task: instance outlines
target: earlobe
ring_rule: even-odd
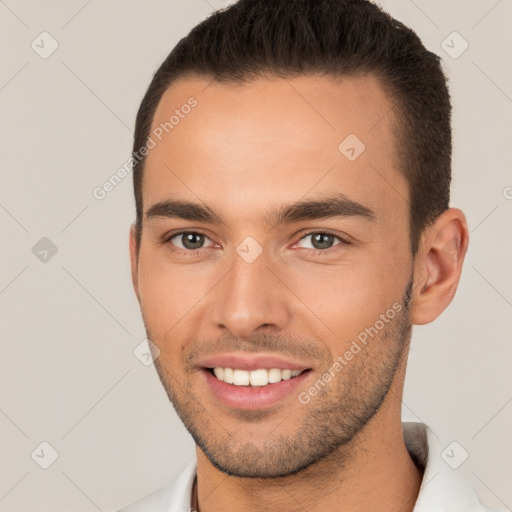
[[[131,274],[133,287],[138,300],[140,303],[140,299],[138,287],[138,253],[137,248],[136,233],[135,222],[130,226],[129,239],[129,249],[131,269]]]
[[[451,302],[455,294],[462,270],[464,258],[467,250],[469,237],[466,220],[463,212],[455,208],[450,208],[440,215],[433,225],[425,229],[415,261],[415,273],[413,299],[410,316],[412,323],[418,325],[430,323],[441,314]]]

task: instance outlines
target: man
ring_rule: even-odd
[[[431,428],[421,423],[401,423],[402,392],[413,325],[434,321],[450,303],[456,290],[469,240],[464,213],[448,206],[451,171],[450,97],[438,57],[426,50],[415,33],[367,0],[243,0],[212,15],[181,40],[155,74],[137,115],[134,145],[134,183],[137,217],[129,235],[133,282],[160,380],[177,412],[196,443],[196,461],[190,463],[178,480],[128,507],[124,511],[374,511],[487,511],[465,480],[440,459],[440,448]]]

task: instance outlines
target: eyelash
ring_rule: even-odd
[[[164,245],[168,245],[170,250],[175,253],[186,253],[187,257],[192,257],[200,253],[203,248],[205,247],[194,250],[188,250],[175,247],[171,242],[170,244],[171,239],[180,235],[187,234],[199,234],[209,238],[205,233],[197,230],[181,230],[172,233],[164,238],[163,243]],[[326,254],[337,249],[336,248],[341,245],[350,245],[350,242],[335,233],[328,230],[311,230],[300,237],[299,242],[310,235],[319,234],[329,235],[339,240],[341,242],[327,249],[301,249],[309,252]]]
[[[188,257],[194,256],[200,253],[203,248],[201,248],[194,250],[187,250],[175,247],[170,241],[171,239],[180,235],[187,234],[198,234],[203,235],[208,238],[206,234],[200,231],[196,230],[181,230],[171,233],[170,235],[165,237],[163,241],[163,245],[168,245],[170,250],[174,253],[181,253],[185,252]]]
[[[304,249],[302,250],[310,251],[314,253],[329,254],[333,251],[337,250],[341,245],[350,245],[350,242],[337,234],[331,231],[327,230],[313,230],[308,232],[301,236],[300,241],[309,236],[315,234],[330,235],[341,242],[327,249]]]

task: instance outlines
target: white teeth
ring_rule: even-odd
[[[221,381],[239,386],[250,386],[257,387],[280,382],[282,380],[288,380],[301,374],[303,370],[293,370],[287,369],[283,370],[275,368],[267,370],[268,369],[259,369],[248,371],[239,369],[216,367],[213,370],[215,376]]]
[[[269,380],[268,371],[264,369],[259,369],[250,372],[250,384],[253,386],[264,386],[268,384]]]
[[[249,372],[243,370],[239,370],[238,369],[234,370],[234,376],[233,383],[234,385],[243,386],[248,386],[250,381],[250,379]]]
[[[283,370],[282,373],[282,379],[284,380],[288,380],[290,379],[292,375],[292,371],[290,370]]]
[[[223,371],[223,375],[222,379],[218,378],[220,379],[218,380],[222,380],[227,383],[233,384],[234,380],[234,373],[233,369],[229,368],[224,368]]]
[[[281,381],[282,379],[282,371],[279,369],[271,369],[269,370],[268,371],[268,382],[271,383],[276,383]]]

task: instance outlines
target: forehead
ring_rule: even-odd
[[[281,197],[287,200],[297,199],[308,193],[336,190],[378,207],[389,207],[389,201],[406,200],[407,193],[405,181],[398,169],[395,152],[395,121],[391,100],[373,74],[335,79],[317,76],[303,76],[291,78],[261,78],[248,83],[222,83],[199,77],[178,80],[165,92],[155,112],[151,133],[159,132],[161,140],[153,136],[156,144],[147,157],[143,189],[145,209],[152,204],[165,199],[167,194],[178,191],[190,199],[198,199],[227,208],[228,203],[233,209],[255,207],[266,199],[275,202]]]

